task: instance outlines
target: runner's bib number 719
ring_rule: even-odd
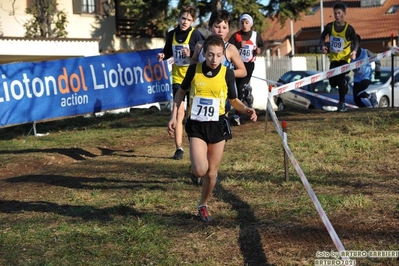
[[[190,118],[193,120],[204,122],[211,121],[218,121],[219,119],[219,113],[220,99],[216,98],[207,98],[196,96],[194,96],[192,105]]]

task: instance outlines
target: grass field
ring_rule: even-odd
[[[209,203],[214,220],[208,224],[201,223],[196,216],[196,207],[200,194],[200,187],[194,186],[188,176],[188,141],[184,138],[185,158],[178,161],[170,159],[174,152],[173,140],[167,136],[166,125],[170,114],[135,109],[131,114],[67,119],[37,124],[37,131],[49,135],[41,137],[27,136],[30,124],[0,129],[0,265],[237,265],[315,265],[315,260],[324,255],[331,259],[329,252],[337,250],[301,181],[291,164],[289,168],[289,181],[285,181],[283,148],[281,140],[270,120],[265,130],[265,113],[260,111],[258,123],[248,122],[239,127],[233,127],[233,139],[227,143],[219,175],[219,182]],[[393,258],[350,257],[359,265],[399,265],[399,260],[393,254],[399,251],[399,148],[399,111],[395,109],[362,109],[343,113],[316,111],[287,111],[276,114],[280,121],[287,121],[289,146],[314,191],[343,245],[347,251],[390,251]]]

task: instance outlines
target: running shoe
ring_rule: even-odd
[[[198,185],[198,186],[202,185],[202,177],[197,177],[192,173],[191,164],[189,167],[189,174],[192,181],[194,185]]]
[[[198,213],[199,217],[202,222],[209,222],[213,220],[213,218],[209,212],[208,207],[209,206],[199,206],[198,209]]]
[[[339,101],[338,106],[337,112],[345,112],[347,110],[347,106],[346,106],[345,102],[340,102]]]
[[[180,147],[178,150],[177,148],[173,157],[173,159],[178,160],[182,159],[183,157],[184,152]]]
[[[370,93],[369,99],[371,104],[373,108],[378,108],[379,106],[379,104],[377,98],[376,93]]]
[[[232,118],[231,120],[231,124],[234,126],[240,126],[241,124],[240,120],[240,116],[235,114]]]

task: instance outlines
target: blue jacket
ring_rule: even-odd
[[[354,82],[360,83],[363,80],[371,80],[372,78],[373,71],[371,63],[370,63],[363,65],[353,70],[354,74]],[[352,62],[350,63],[362,60],[374,55],[373,53],[366,49],[360,48],[359,49],[357,55],[356,59],[350,61]],[[376,71],[379,71],[380,67],[380,63],[379,61],[375,61]]]

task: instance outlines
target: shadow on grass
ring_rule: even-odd
[[[3,181],[10,183],[39,183],[70,188],[77,189],[138,189],[145,188],[151,190],[161,190],[165,191],[167,189],[159,185],[155,184],[162,184],[162,182],[156,181],[130,181],[124,180],[112,179],[101,177],[96,178],[74,177],[70,177],[59,175],[25,175],[6,179]],[[145,185],[150,184],[152,185]]]
[[[85,220],[96,220],[105,222],[113,220],[111,215],[123,215],[140,216],[145,214],[126,206],[115,206],[107,208],[102,209],[86,205],[84,206],[70,205],[66,204],[60,205],[55,203],[43,201],[36,201],[24,202],[12,200],[0,200],[0,212],[7,213],[37,212],[50,213],[56,213],[64,216],[73,217],[77,217],[81,218]]]
[[[41,153],[53,153],[62,155],[67,156],[75,160],[79,161],[86,160],[85,156],[86,157],[94,158],[100,156],[115,156],[113,155],[124,157],[140,157],[144,158],[165,159],[174,159],[170,156],[155,156],[137,155],[133,154],[135,150],[119,150],[97,147],[97,149],[101,151],[101,155],[97,155],[83,149],[79,148],[57,148],[35,149],[11,150],[0,150],[0,155],[9,154],[18,154]]]
[[[91,127],[94,128],[126,128],[149,127],[165,127],[170,116],[167,112],[161,112],[148,109],[132,109],[131,113],[122,113],[116,114],[110,113],[106,113],[102,116],[98,116],[93,115],[89,116],[78,116],[70,118],[60,118],[59,120],[45,121],[39,121],[36,125],[37,132],[56,132],[68,130],[84,130]],[[0,140],[9,140],[21,137],[28,137],[28,134],[32,132],[33,123],[27,123],[3,128],[0,127]]]
[[[56,153],[67,156],[75,160],[87,160],[84,156],[93,158],[98,156],[81,148],[67,148],[63,149],[57,148],[48,148],[46,149],[34,149],[14,150],[8,151],[0,150],[0,155],[7,154],[17,154],[38,153]]]
[[[254,213],[251,209],[250,205],[228,190],[224,189],[222,185],[217,185],[214,193],[217,198],[231,204],[233,209],[238,212],[236,220],[240,228],[238,243],[239,243],[241,252],[244,258],[244,265],[254,266],[257,265],[261,266],[272,265],[269,264],[262,245],[261,236],[258,230],[258,228],[254,226],[258,223]]]

